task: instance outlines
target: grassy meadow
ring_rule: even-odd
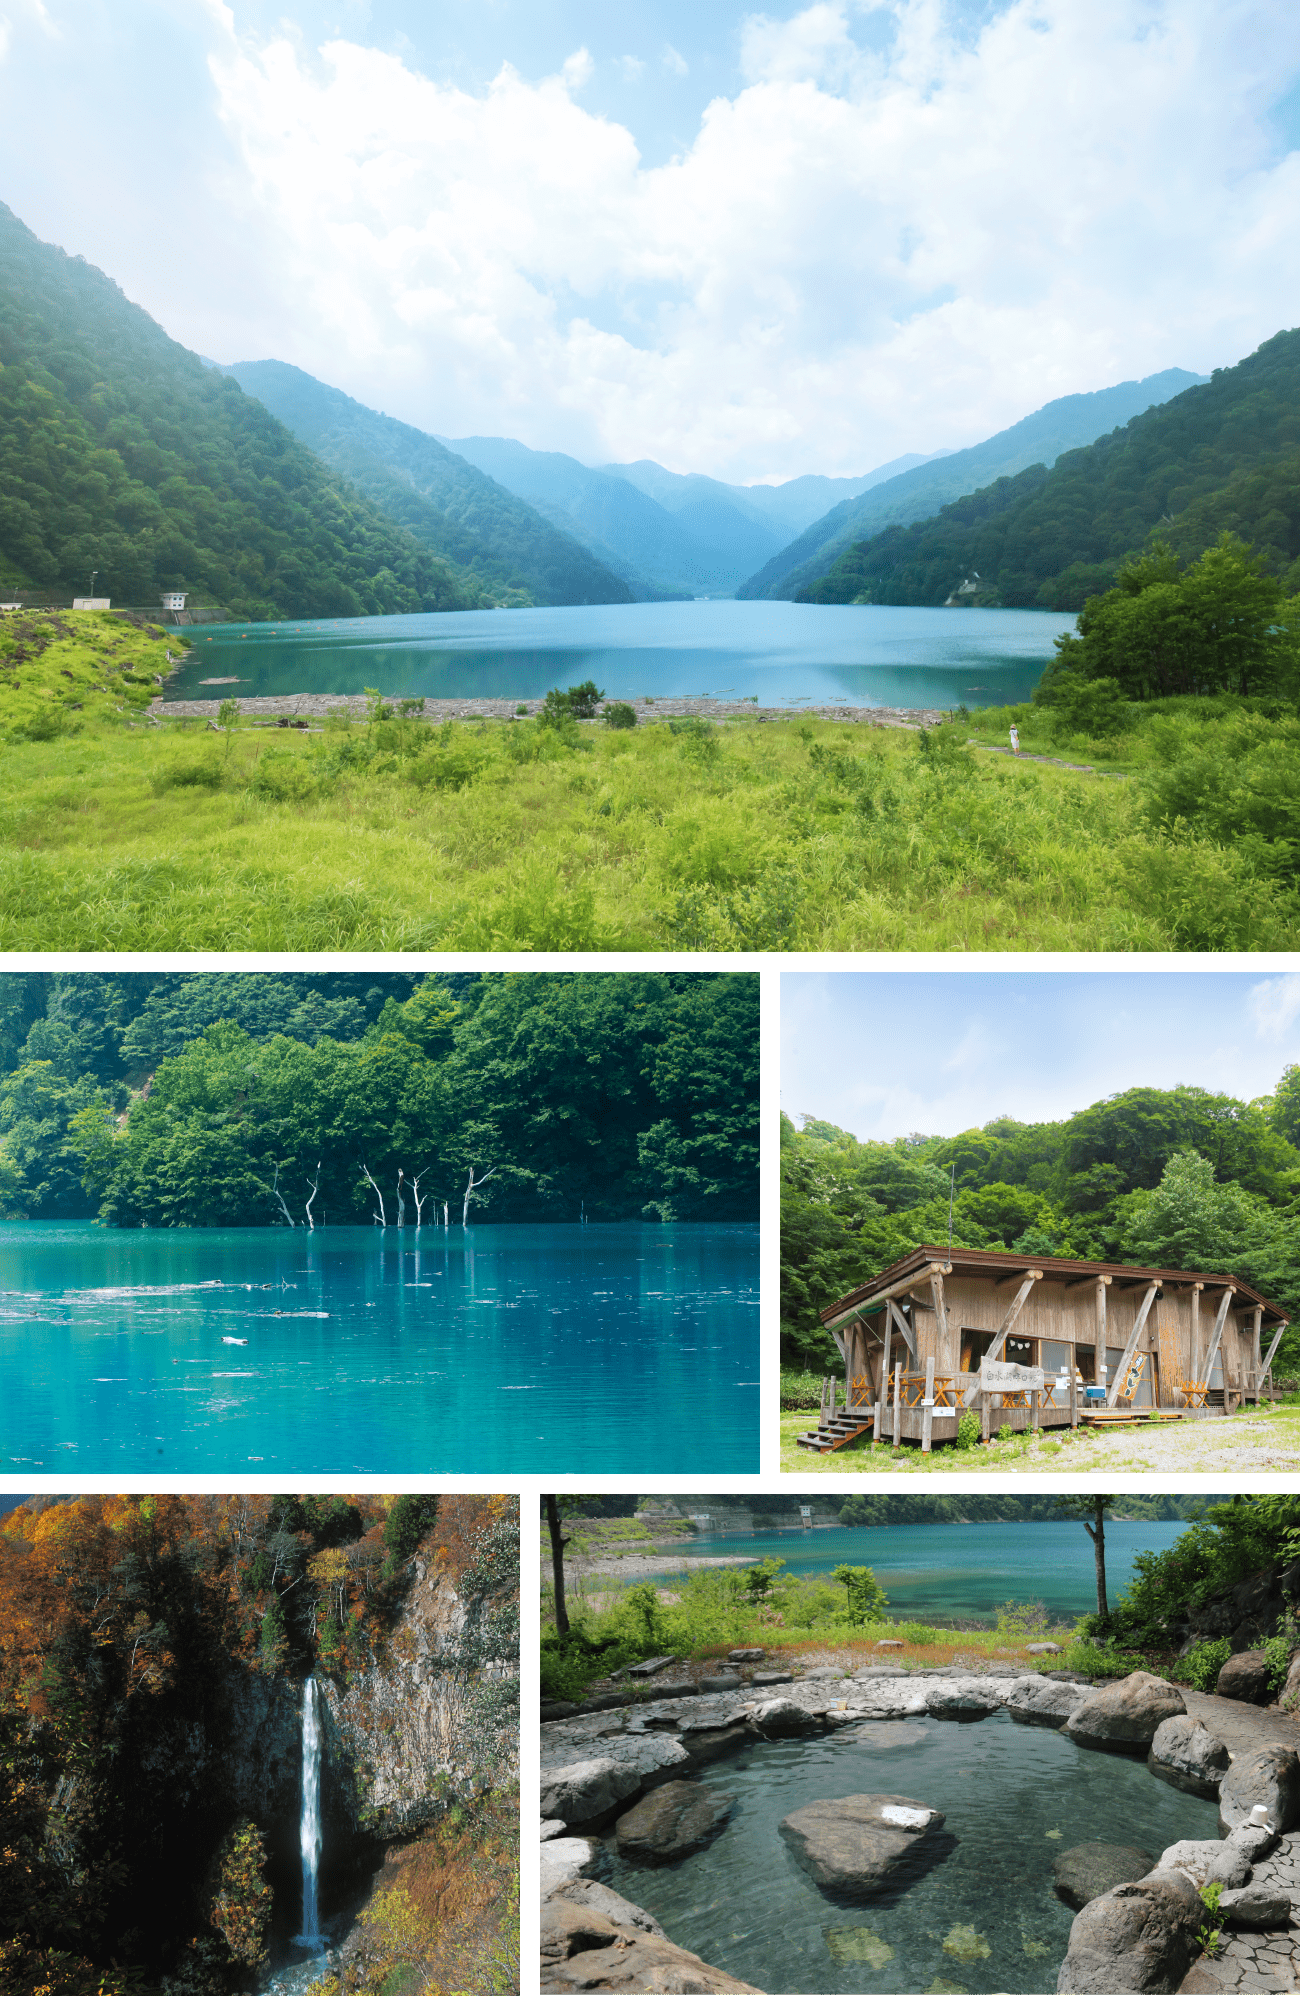
[[[1121,950],[1284,949],[1300,942],[1300,911],[1277,797],[1291,782],[1297,724],[1234,710],[1230,718],[1153,716],[1125,745],[1127,781],[967,749],[967,739],[1005,739],[1006,713],[962,718],[927,734],[806,719],[665,722],[621,732],[597,722],[430,723],[396,714],[308,731],[246,725],[216,733],[203,721],[152,722],[146,712],[166,668],[164,639],[101,612],[0,619],[0,949],[19,950]],[[1226,790],[1207,814],[1206,757],[1234,770],[1247,740],[1272,785],[1268,812],[1247,824]],[[1169,810],[1171,781],[1189,792],[1200,817]],[[1055,756],[1080,746],[1051,739]]]

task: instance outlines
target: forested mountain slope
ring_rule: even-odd
[[[799,592],[798,600],[825,603],[943,604],[966,577],[978,577],[977,603],[1073,610],[1112,585],[1125,556],[1141,549],[1155,529],[1185,557],[1199,555],[1228,526],[1257,547],[1268,568],[1294,589],[1300,571],[1300,330],[1280,332],[1241,362],[1084,448],[1066,453],[1050,471],[1041,462],[946,506],[935,520],[888,529],[844,552],[825,576]]]
[[[239,617],[340,616],[471,607],[482,598],[478,583],[421,544],[310,454],[261,404],[170,338],[103,273],[37,238],[0,203],[0,584],[84,593],[97,571],[96,592],[133,604],[149,604],[165,589],[183,588]]]
[[[504,1988],[515,1946],[518,1616],[518,1502],[498,1495],[154,1494],[30,1498],[0,1523],[0,1986],[12,1996],[228,1996],[263,1985],[301,1919],[302,1710],[310,1676],[323,1737],[320,1804],[320,1909],[337,1944],[360,1901],[378,1985],[416,1989],[409,1963],[443,1954],[444,1976],[428,1987]],[[445,1900],[431,1907],[419,1883],[440,1870]],[[390,1918],[368,1884],[382,1864]],[[466,1902],[491,1917],[466,1922]]]
[[[1204,377],[1177,368],[1094,392],[1059,398],[980,444],[921,463],[856,498],[846,499],[811,525],[738,589],[737,596],[792,599],[826,572],[845,549],[891,526],[931,518],[950,502],[1038,463],[1051,466],[1062,453],[1090,443],[1134,416],[1204,381]]]
[[[1132,1088],[1056,1123],[1022,1124],[1006,1117],[957,1135],[863,1142],[824,1120],[805,1119],[802,1130],[782,1118],[782,1337],[786,1360],[819,1364],[834,1352],[817,1310],[919,1245],[948,1238],[950,1173],[955,1173],[951,1239],[956,1245],[1240,1275],[1295,1316],[1300,1300],[1300,1068],[1289,1066],[1271,1097],[1250,1104],[1196,1087]],[[1292,1368],[1300,1355],[1300,1331],[1290,1330],[1279,1352],[1278,1371]]]
[[[219,371],[235,379],[332,469],[346,477],[379,508],[431,550],[473,574],[494,597],[514,592],[538,604],[613,603],[633,600],[626,583],[569,533],[560,531],[533,508],[430,435],[370,409],[294,367],[273,360],[235,364]]]
[[[0,977],[0,1215],[41,1219],[99,1216],[109,1225],[304,1225],[304,1202],[315,1184],[313,1223],[417,1222],[417,1200],[447,1202],[459,1221],[469,1168],[482,1183],[472,1215],[497,1221],[642,1218],[755,1219],[757,1199],[757,979],[750,974],[502,975],[27,973]]]

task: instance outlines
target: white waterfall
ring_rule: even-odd
[[[307,1680],[304,1690],[302,1717],[302,1794],[300,1824],[300,1837],[303,1889],[302,1931],[297,1938],[301,1944],[323,1948],[324,1940],[319,1927],[317,1891],[321,1845],[320,1784],[321,1746],[314,1677]]]

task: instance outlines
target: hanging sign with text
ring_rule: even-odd
[[[980,1368],[981,1391],[999,1393],[1043,1390],[1045,1377],[1043,1368],[1025,1366],[1011,1362],[982,1360]]]

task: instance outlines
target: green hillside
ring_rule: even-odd
[[[627,583],[569,534],[558,529],[522,499],[426,433],[370,409],[298,369],[277,361],[240,363],[225,370],[331,468],[346,477],[379,508],[425,546],[471,573],[493,597],[524,596],[541,605],[632,602]]]
[[[103,273],[37,238],[0,203],[0,586],[82,594],[97,570],[96,592],[130,604],[150,604],[163,589],[182,588],[240,618],[342,616],[475,607],[484,595],[478,581],[422,544],[319,462],[254,399],[171,339]]]
[[[1300,1306],[1300,1067],[1286,1065],[1271,1095],[1250,1103],[1198,1086],[1132,1087],[1057,1122],[1028,1124],[1004,1117],[950,1137],[924,1136],[865,1142],[829,1122],[805,1117],[801,1130],[782,1116],[782,1345],[784,1362],[822,1366],[835,1352],[818,1310],[923,1242],[949,1238],[959,1246],[1170,1268],[1222,1269],[1237,1274],[1295,1316]],[[1300,1361],[1300,1331],[1290,1330],[1279,1351],[1278,1372],[1289,1371]]]
[[[1266,567],[1293,591],[1300,582],[1300,330],[1279,333],[1236,366],[1131,420],[1125,428],[1058,459],[1052,470],[1037,464],[946,506],[936,518],[907,527],[891,527],[845,552],[826,575],[800,592],[797,600],[822,603],[943,604],[967,577],[977,582],[976,604],[1071,610],[1113,584],[1125,556],[1141,549],[1155,529],[1186,559],[1200,554],[1227,526],[1258,548]]]
[[[1123,382],[1102,390],[1059,398],[977,445],[925,461],[838,503],[783,549],[736,591],[739,597],[795,600],[800,590],[816,582],[846,550],[893,525],[906,525],[935,516],[945,505],[1037,464],[1051,466],[1066,452],[1089,444],[1134,417],[1206,379],[1176,367],[1138,381]]]

